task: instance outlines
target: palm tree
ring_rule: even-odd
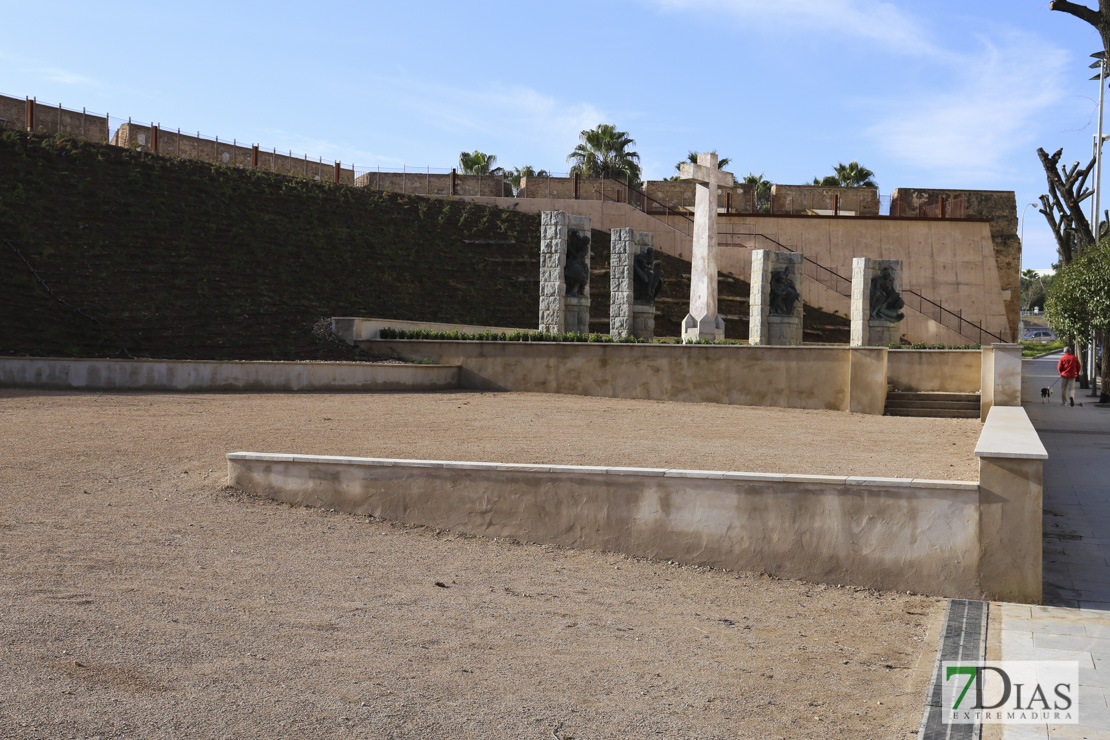
[[[567,162],[573,162],[570,173],[585,177],[600,178],[619,178],[630,184],[638,183],[640,175],[639,155],[628,148],[636,143],[625,132],[616,130],[615,126],[608,124],[600,124],[594,129],[581,131],[580,142],[567,158]]]
[[[842,162],[833,167],[835,175],[829,175],[822,178],[815,177],[812,184],[816,186],[831,187],[878,187],[874,179],[874,172],[854,161],[846,165]]]
[[[507,181],[512,185],[514,195],[519,191],[523,179],[531,177],[550,177],[550,173],[544,169],[536,170],[530,165],[526,165],[523,167],[515,167],[507,175]]]
[[[843,187],[877,187],[877,183],[874,180],[874,172],[865,167],[861,166],[858,162],[853,160],[847,166],[840,162],[834,169],[838,180]]]
[[[676,164],[675,166],[675,170],[681,172],[681,164],[690,163],[696,164],[698,152],[691,150],[688,154],[687,158]],[[718,162],[718,169],[724,170],[730,163],[731,159],[727,157],[721,157]],[[716,154],[716,148],[711,153]]]
[[[752,186],[755,194],[755,204],[757,212],[764,213],[769,212],[770,208],[771,187],[772,183],[764,178],[764,174],[755,175],[754,173],[750,173],[743,178],[743,183]]]
[[[472,153],[464,152],[460,152],[459,167],[463,174],[472,175],[493,175],[502,174],[502,168],[494,167],[496,160],[496,155],[487,154],[476,150]]]

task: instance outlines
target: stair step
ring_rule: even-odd
[[[980,418],[980,411],[977,409],[932,409],[886,408],[885,415],[891,416],[914,417],[951,418]]]
[[[978,403],[980,399],[980,394],[976,393],[927,392],[916,392],[895,391],[888,393],[888,400],[927,401],[974,401]]]
[[[980,403],[979,399],[971,400],[945,401],[926,401],[895,399],[897,400],[887,400],[886,407],[888,411],[895,408],[904,409],[965,409],[978,411],[980,408]]]

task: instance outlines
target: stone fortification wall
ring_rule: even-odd
[[[663,207],[678,210],[688,210],[692,212],[695,198],[695,183],[691,181],[675,180],[666,181],[650,181],[644,184],[644,191],[649,199],[645,210],[650,213],[664,210]],[[754,188],[750,185],[738,182],[733,188],[719,188],[718,193],[718,208],[734,213],[757,213]]]
[[[829,187],[806,185],[782,185],[776,184],[772,186],[771,202],[771,213],[776,214],[805,214],[815,212],[825,215],[846,214],[864,216],[880,216],[878,189],[862,187]]]
[[[124,123],[110,140],[113,145],[166,156],[173,156],[248,169],[254,169],[286,175],[305,177],[326,182],[336,182],[336,169],[334,163],[308,160],[229,141],[214,140],[134,123]],[[354,169],[340,167],[338,182],[349,185],[354,183]]]
[[[993,246],[1007,322],[1012,336],[1017,336],[1020,317],[1020,294],[1021,244],[1018,234],[1018,219],[1016,209],[1016,194],[1012,191],[989,191],[938,189],[898,188],[892,194],[891,215],[915,215],[921,208],[939,205],[942,199],[951,201],[961,199],[965,202],[964,211],[966,218],[982,218],[990,220],[990,235]]]
[[[64,133],[95,141],[108,141],[108,121],[106,116],[68,110],[59,106],[55,107],[45,105],[38,102],[4,96],[0,96],[0,117],[7,122],[0,124],[10,128],[27,131],[30,124],[33,133],[48,134]]]
[[[608,201],[622,203],[628,203],[636,197],[624,182],[610,178],[581,178],[567,177],[534,177],[523,177],[517,198],[570,199]]]
[[[354,181],[355,186],[404,194],[439,196],[501,197],[511,196],[511,187],[500,175],[470,175],[453,173],[387,172],[374,171],[358,176]]]

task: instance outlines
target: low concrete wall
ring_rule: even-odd
[[[1048,455],[1024,409],[1019,406],[996,405],[990,410],[974,454],[980,461],[979,490],[979,577],[991,599],[1039,604],[1042,596],[1043,463]]]
[[[982,349],[981,382],[982,387],[981,408],[981,420],[985,421],[992,407],[997,406],[1012,407],[1021,405],[1021,376],[1022,348],[1020,344],[1008,343],[998,343]]]
[[[228,456],[228,485],[292,504],[316,506],[489,537],[505,537],[746,571],[762,571],[782,577],[871,588],[906,590],[949,597],[980,598],[986,593],[976,577],[979,559],[978,486],[973,482],[742,473],[734,472],[372,459],[231,452]]]
[[[508,342],[416,340],[378,340],[358,343],[369,351],[403,359],[428,358],[441,364],[461,366],[460,386],[484,390],[557,393],[574,395],[795,408],[830,409],[882,415],[886,397],[886,349],[833,346],[779,347],[763,346]]]
[[[1042,498],[1044,449],[1023,408],[994,407],[985,424],[975,452],[980,462],[979,482],[714,471],[339,457],[238,452],[227,454],[229,486],[296,505],[316,506],[489,537],[505,537],[746,571],[761,571],[784,577],[872,588],[905,590],[947,597],[1040,603],[1041,595]]]
[[[345,362],[259,362],[213,361],[121,360],[44,358],[0,358],[0,386],[21,386],[67,389],[204,391],[282,391],[345,390],[382,391],[394,390],[421,391],[458,388],[459,367],[433,365],[400,365]]]
[[[972,393],[981,391],[981,371],[983,352],[979,350],[889,350],[888,355],[888,381],[897,391],[924,392],[949,392]]]

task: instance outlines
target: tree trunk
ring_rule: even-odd
[[[1080,358],[1080,373],[1077,379],[1079,389],[1086,390],[1090,388],[1089,381],[1089,374],[1086,360],[1087,356],[1087,346],[1084,342],[1076,341],[1074,346],[1076,357]]]
[[[1110,331],[1102,333],[1100,338],[1101,344],[1101,352],[1099,358],[1099,373],[1100,379],[1099,392],[1099,404],[1110,404],[1110,364]]]

